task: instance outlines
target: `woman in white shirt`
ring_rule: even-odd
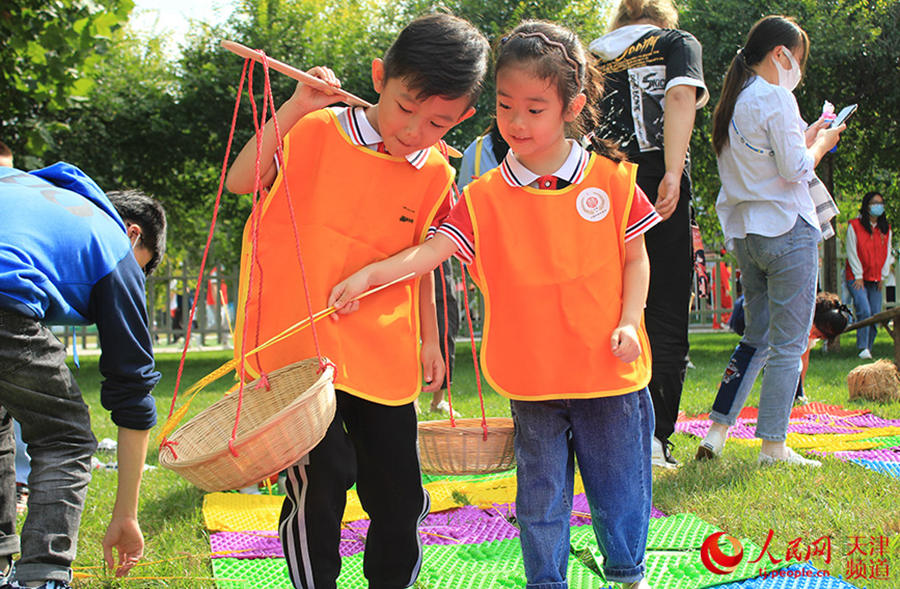
[[[697,452],[697,459],[712,458],[722,452],[728,427],[734,424],[761,367],[766,366],[760,393],[756,436],[763,439],[758,462],[764,464],[779,462],[817,466],[821,463],[803,458],[785,445],[789,415],[800,372],[800,359],[806,347],[814,308],[817,272],[817,244],[821,237],[816,212],[808,187],[815,165],[837,142],[844,125],[831,130],[822,118],[807,129],[792,92],[800,81],[809,50],[809,38],[792,18],[769,15],[756,23],[730,65],[714,115],[713,138],[722,185],[716,206],[728,248],[735,252],[741,269],[745,298],[746,329],[743,338],[731,357],[710,415],[713,424]]]
[[[848,290],[853,298],[857,321],[861,321],[881,311],[882,299],[882,283],[888,278],[893,262],[891,251],[891,230],[886,218],[883,195],[876,191],[870,191],[863,197],[858,217],[850,221],[845,243],[846,247],[847,261],[845,269],[845,278]],[[857,346],[860,358],[872,359],[871,350],[876,334],[876,325],[857,329]]]

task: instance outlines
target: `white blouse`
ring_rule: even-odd
[[[782,87],[770,84],[760,77],[755,75],[738,96],[729,130],[729,140],[717,159],[719,173],[722,185],[717,200],[716,207],[728,249],[732,248],[733,240],[751,234],[773,237],[787,233],[795,224],[798,216],[818,230],[819,226],[814,205],[807,185],[814,177],[815,160],[807,148],[805,134],[806,125],[801,117],[796,100],[792,93]]]

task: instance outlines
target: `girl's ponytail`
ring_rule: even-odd
[[[755,23],[748,34],[744,47],[739,50],[733,59],[726,74],[721,94],[714,111],[712,140],[716,154],[720,154],[728,142],[729,134],[728,128],[733,116],[736,100],[750,78],[756,74],[754,69],[775,47],[784,46],[793,51],[799,48],[802,52],[801,68],[804,68],[809,51],[809,38],[791,17],[772,15],[763,18]]]

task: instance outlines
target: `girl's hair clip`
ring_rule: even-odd
[[[576,77],[580,85],[581,66],[576,60],[571,57],[568,50],[564,44],[558,41],[552,40],[542,32],[538,31],[528,32],[521,31],[508,36],[501,39],[501,44],[505,44],[510,38],[514,37],[529,38],[534,37],[538,38],[546,44],[552,47],[558,48],[562,53],[564,58],[574,69]]]

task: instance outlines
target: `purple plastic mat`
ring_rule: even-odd
[[[826,416],[838,424],[854,427],[893,427],[900,426],[900,419],[887,419],[876,416],[872,414],[865,414],[846,417],[837,419],[831,416]]]
[[[862,415],[842,418],[821,414],[811,414],[798,418],[793,418],[787,428],[788,433],[809,434],[849,434],[862,432],[866,427],[882,427],[882,423],[890,425],[899,420],[884,420],[871,415]],[[710,420],[692,420],[676,423],[676,431],[702,438],[706,435],[711,424]],[[755,435],[755,420],[741,420],[729,429],[729,438],[752,439]]]
[[[573,496],[573,513],[570,519],[570,527],[575,527],[589,525],[591,524],[590,509],[585,493],[580,493]],[[493,508],[497,513],[501,514],[506,518],[515,516],[515,503],[494,504]],[[662,518],[667,516],[654,506],[651,506],[650,518]]]
[[[880,449],[874,449],[854,451],[839,451],[830,453],[819,451],[814,452],[818,454],[828,456],[832,456],[841,460],[866,460],[888,462],[896,463],[900,461],[900,448],[884,448]]]
[[[475,544],[518,537],[518,529],[506,520],[503,512],[492,510],[483,510],[473,506],[465,506],[460,508],[429,514],[419,527],[419,533],[423,544],[432,545]],[[339,550],[342,557],[358,553],[364,549],[366,535],[370,524],[370,520],[359,520],[345,525],[341,532],[341,542]]]
[[[245,531],[243,532],[220,532],[210,534],[211,552],[220,554],[214,554],[212,558],[262,558],[283,557],[283,550],[276,531]]]

